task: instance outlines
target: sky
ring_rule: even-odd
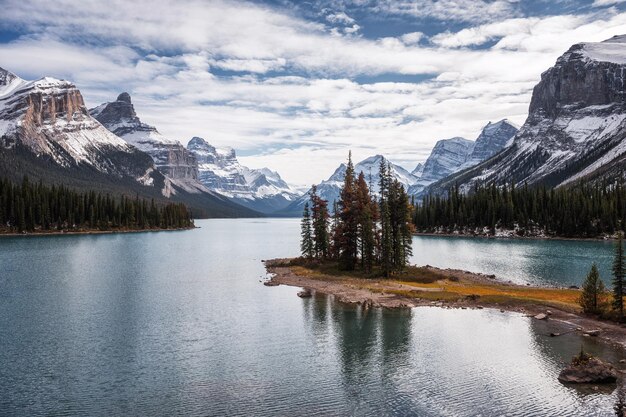
[[[253,168],[270,167],[292,184],[302,186],[325,180],[346,157],[349,149],[357,161],[378,153],[410,170],[427,158],[436,140],[458,136],[474,140],[486,123],[506,118],[520,125],[525,121],[532,91],[542,75],[573,43],[600,41],[626,32],[626,0],[310,0],[306,1],[272,0],[250,2],[234,0],[123,1],[69,0],[0,0],[0,66],[28,80],[49,76],[70,80],[80,89],[89,108],[115,99],[120,92],[130,92],[139,117],[168,137],[186,143],[194,136],[201,136],[215,146],[235,148],[241,162]]]

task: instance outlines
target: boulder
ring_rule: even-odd
[[[543,313],[541,313],[534,316],[534,318],[538,320],[546,320],[548,317],[548,315]]]
[[[563,383],[612,383],[616,381],[619,375],[619,371],[610,364],[602,361],[600,359],[583,354],[575,357],[570,365],[559,373],[558,379]]]
[[[588,330],[584,331],[584,334],[589,336],[596,337],[601,333],[601,330],[599,329],[594,329],[592,330]]]
[[[310,290],[308,289],[306,289],[297,293],[298,297],[303,298],[308,298],[312,296],[312,294]]]

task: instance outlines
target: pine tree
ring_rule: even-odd
[[[623,296],[624,298],[624,278],[625,274],[624,265],[624,256],[622,235],[621,232],[615,245],[615,252],[612,271],[613,271],[613,308],[618,314],[620,320],[623,319],[624,307]]]
[[[606,289],[600,277],[596,264],[594,263],[582,286],[582,292],[579,301],[579,303],[582,308],[584,313],[589,314],[601,314],[606,307]]]
[[[363,173],[361,172],[357,180],[357,210],[359,214],[359,220],[358,218],[359,228],[358,232],[359,238],[359,249],[361,257],[361,268],[368,272],[372,271],[376,241],[375,237],[376,229],[375,221],[376,217],[375,209],[376,207],[371,196]]]
[[[302,256],[310,260],[313,258],[314,252],[313,232],[312,228],[311,217],[309,208],[309,204],[310,203],[306,202],[304,208],[303,215],[301,223],[301,252]]]
[[[379,181],[380,197],[379,201],[380,209],[381,236],[380,241],[380,263],[382,268],[382,272],[385,277],[390,277],[392,270],[393,242],[392,237],[391,215],[389,203],[389,189],[390,177],[388,167],[386,161],[382,158],[379,168]]]
[[[314,235],[314,246],[315,256],[319,259],[324,259],[328,258],[329,252],[329,236],[328,232],[329,224],[329,217],[327,205],[327,201],[317,195],[317,188],[314,184],[310,192],[312,223]]]
[[[357,262],[358,252],[358,234],[360,215],[358,211],[357,198],[357,192],[354,168],[351,158],[351,151],[348,157],[348,161],[344,178],[344,183],[340,193],[340,199],[338,203],[339,211],[339,221],[338,230],[336,231],[339,257],[342,268],[349,270],[353,270]]]

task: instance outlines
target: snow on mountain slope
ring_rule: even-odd
[[[413,195],[420,195],[426,187],[448,176],[478,164],[494,155],[512,143],[512,139],[517,132],[519,128],[506,119],[493,123],[489,122],[482,130],[475,142],[459,137],[438,141],[421,170],[420,180],[410,188],[409,193]]]
[[[409,189],[409,194],[417,194],[427,186],[459,170],[468,159],[471,154],[474,147],[474,142],[460,137],[457,137],[449,139],[439,140],[433,148],[430,155],[424,164],[421,176]]]
[[[487,161],[432,186],[430,191],[440,193],[454,183],[460,184],[465,191],[477,182],[510,182],[559,186],[583,179],[594,180],[598,178],[613,179],[623,176],[624,139],[626,135],[626,95],[624,91],[624,81],[626,70],[626,36],[618,36],[603,42],[575,44],[556,61],[555,65],[542,74],[541,80],[534,88],[527,120],[516,135],[511,146]]]
[[[237,159],[235,151],[231,148],[218,149],[199,137],[195,137],[190,140],[187,147],[190,152],[194,154],[198,162],[198,180],[209,189],[232,199],[240,204],[267,214],[283,208],[299,195],[281,178],[279,174],[266,168],[258,169],[251,169],[241,165]]]
[[[117,136],[121,137],[125,141],[151,156],[158,170],[168,177],[173,183],[186,191],[193,193],[209,191],[198,182],[198,172],[196,158],[178,141],[167,138],[158,132],[156,127],[143,123],[136,114],[130,95],[126,93],[121,93],[114,102],[104,103],[97,107],[90,110],[90,114]]]
[[[96,120],[89,115],[80,92],[72,82],[47,77],[32,81],[26,81],[0,67],[0,145],[6,149],[14,149],[18,146],[23,146],[39,158],[45,158],[62,167],[71,167],[88,166],[101,172],[119,177],[132,177],[137,181],[146,185],[152,185],[155,178],[153,165],[149,158],[106,129]]]
[[[424,164],[419,162],[411,173],[413,175],[419,178],[420,177],[422,176],[424,168]]]
[[[511,140],[519,130],[519,126],[505,119],[495,123],[489,122],[482,130],[476,141],[472,151],[467,160],[463,165],[463,168],[468,168],[488,159],[504,148],[508,145],[512,144]]]
[[[330,206],[339,199],[340,191],[345,178],[346,166],[343,162],[328,179],[317,184],[317,192],[320,197],[328,201]],[[380,177],[379,174],[379,169],[381,161],[389,162],[383,155],[375,155],[357,163],[354,168],[357,176],[362,172],[365,176],[366,180],[374,194],[378,194]],[[398,180],[407,190],[418,181],[418,177],[409,172],[400,166],[390,163],[392,177]],[[309,199],[309,192],[292,202],[281,214],[295,216],[301,215],[305,204]]]

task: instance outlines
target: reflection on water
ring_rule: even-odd
[[[489,274],[495,274],[498,278],[518,283],[547,284],[563,286],[580,285],[594,262],[598,264],[601,276],[606,283],[611,279],[612,243],[608,241],[546,240],[518,239],[502,239],[426,236],[414,236],[413,241],[413,256],[410,262],[420,265],[428,264],[439,267],[460,269]]]
[[[577,390],[561,385],[556,378],[561,367],[585,344],[586,350],[617,361],[622,353],[573,334],[549,339],[550,323],[533,321],[520,315],[487,310],[449,310],[423,307],[410,310],[365,309],[336,303],[331,296],[317,295],[310,299],[298,299],[295,287],[264,287],[258,280],[265,274],[260,259],[296,255],[300,228],[297,219],[255,220],[199,220],[200,230],[172,233],[0,239],[0,414],[5,415],[316,415],[524,416],[533,415],[610,415],[615,394]],[[440,243],[417,245],[416,256],[427,256],[426,248]],[[460,257],[468,256],[473,243],[461,244]],[[531,253],[531,249],[507,248],[512,253]],[[480,249],[488,251],[491,244],[481,243]]]
[[[316,340],[324,340],[325,350],[335,351],[339,358],[343,383],[342,390],[345,412],[355,415],[437,415],[533,416],[555,415],[569,416],[612,415],[615,385],[600,389],[566,387],[558,382],[557,375],[563,367],[583,346],[586,351],[616,363],[623,354],[592,338],[583,338],[574,333],[557,338],[549,337],[553,324],[532,320],[522,315],[488,310],[449,310],[426,307],[396,311],[334,305],[332,296],[316,294],[314,298],[302,302],[306,329],[315,334]]]

